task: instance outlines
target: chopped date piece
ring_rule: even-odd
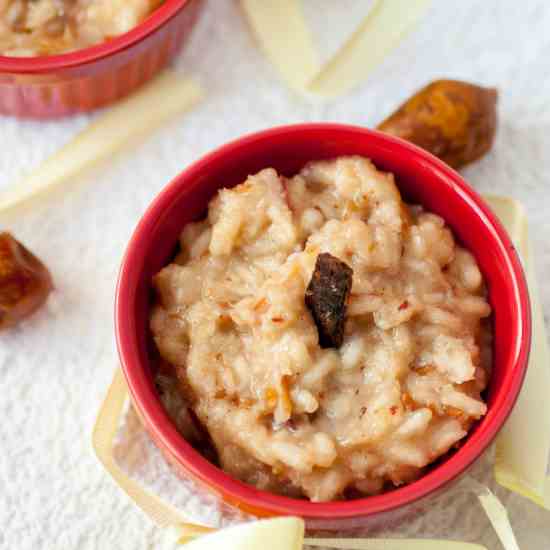
[[[427,150],[454,168],[458,169],[478,159],[490,150],[495,136],[497,121],[497,112],[496,108],[498,95],[496,89],[480,87],[466,82],[450,80],[439,80],[433,82],[416,93],[377,127],[381,131],[407,140]]]
[[[318,256],[313,274],[305,294],[305,302],[312,315],[318,330],[320,347],[325,348],[338,348],[342,345],[348,298],[351,290],[353,271],[348,265],[328,253],[323,253]]]
[[[0,330],[13,326],[31,314],[43,304],[53,287],[50,273],[40,260],[9,234],[10,233],[0,233]]]

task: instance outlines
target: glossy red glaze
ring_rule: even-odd
[[[362,128],[332,124],[303,124],[272,129],[245,137],[220,148],[189,167],[162,191],[144,215],[131,239],[121,269],[116,302],[116,330],[120,357],[133,401],[146,427],[167,458],[184,475],[191,476],[219,495],[227,502],[258,515],[290,514],[305,517],[310,528],[329,521],[332,526],[370,516],[398,508],[402,510],[444,486],[463,472],[482,454],[500,429],[514,405],[525,374],[529,354],[531,330],[528,292],[518,255],[505,231],[483,200],[455,171],[423,150],[396,138]],[[488,392],[488,413],[475,427],[458,450],[436,465],[419,480],[385,494],[345,502],[315,503],[278,496],[257,490],[233,479],[207,461],[180,436],[163,410],[152,383],[148,355],[148,319],[152,276],[172,258],[183,225],[204,213],[209,200],[221,186],[230,187],[243,181],[247,175],[266,167],[273,167],[288,176],[297,172],[307,161],[357,153],[371,158],[378,168],[393,172],[400,189],[406,199],[421,204],[444,218],[464,245],[476,256],[488,286],[490,301],[494,310],[494,369]]]
[[[32,118],[53,118],[90,110],[106,105],[127,95],[150,79],[166,65],[183,44],[198,14],[202,0],[166,0],[164,4],[152,13],[145,21],[129,32],[104,43],[88,48],[60,55],[25,58],[0,56],[0,114]]]

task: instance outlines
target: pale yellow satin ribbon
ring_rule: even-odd
[[[309,28],[304,18],[299,0],[278,0],[272,3],[261,0],[241,0],[241,6],[261,46],[270,60],[278,69],[283,79],[290,88],[310,96],[333,97],[352,89],[369,76],[372,71],[415,25],[426,12],[432,0],[377,0],[361,24],[344,45],[326,64],[322,65]]]
[[[10,210],[37,195],[41,195],[66,182],[71,182],[86,169],[107,158],[111,157],[127,144],[133,142],[141,136],[148,135],[168,120],[193,107],[202,98],[202,90],[194,80],[182,78],[172,71],[166,70],[135,93],[98,114],[90,123],[67,144],[20,180],[0,192],[0,213]]]
[[[488,197],[495,212],[506,226],[513,241],[523,260],[530,293],[533,322],[532,344],[529,365],[521,393],[510,417],[497,438],[495,462],[495,478],[499,484],[531,500],[545,509],[550,510],[550,478],[547,473],[550,449],[550,355],[548,347],[547,336],[535,272],[535,259],[528,235],[528,224],[522,206],[517,202],[501,197]]]

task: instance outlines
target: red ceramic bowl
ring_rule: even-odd
[[[487,448],[507,418],[515,402],[525,374],[530,346],[530,308],[527,288],[518,255],[505,231],[486,204],[455,171],[428,153],[406,142],[363,128],[332,124],[303,124],[272,129],[245,137],[220,148],[189,167],[162,191],[144,215],[132,237],[121,269],[116,302],[116,332],[120,357],[133,402],[145,426],[160,449],[182,475],[190,476],[231,504],[259,516],[280,514],[301,516],[307,520],[308,527],[353,525],[365,518],[412,504],[441,488],[465,471]],[[494,365],[488,393],[488,413],[473,429],[458,451],[449,455],[417,481],[382,495],[342,502],[317,503],[278,496],[255,489],[232,478],[206,460],[181,437],[163,409],[154,388],[148,356],[148,319],[151,296],[151,276],[170,261],[175,251],[178,237],[184,225],[204,214],[208,202],[220,187],[231,187],[262,168],[273,167],[286,176],[294,175],[307,161],[351,154],[363,155],[372,159],[378,168],[394,173],[400,190],[406,199],[421,204],[444,218],[462,243],[475,255],[486,280],[494,313]]]
[[[52,118],[90,110],[106,105],[129,94],[161,70],[180,48],[188,34],[200,10],[201,0],[167,0],[143,22],[129,32],[111,40],[92,47],[60,55],[23,58],[0,56],[0,114],[34,118]]]

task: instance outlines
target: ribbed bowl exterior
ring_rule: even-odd
[[[202,6],[202,0],[193,0],[184,5],[170,20],[140,41],[111,55],[80,65],[59,69],[55,72],[41,72],[20,74],[14,73],[0,73],[0,114],[26,118],[44,119],[61,117],[81,112],[90,111],[116,101],[131,93],[163,69],[180,49],[188,36]]]

